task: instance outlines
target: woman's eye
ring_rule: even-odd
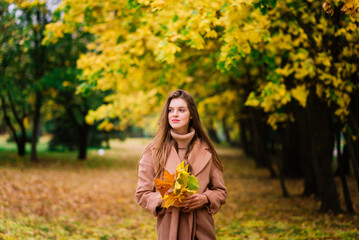
[[[180,109],[180,112],[184,112],[184,109]]]
[[[171,112],[173,110],[169,109],[168,108],[168,112]]]

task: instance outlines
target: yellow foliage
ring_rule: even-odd
[[[29,124],[29,118],[27,117],[26,116],[23,120],[23,124],[26,130],[27,128],[28,130]]]
[[[267,123],[275,130],[277,129],[277,125],[279,122],[283,122],[287,121],[288,117],[288,114],[284,113],[273,113],[268,116]]]
[[[341,11],[346,12],[344,13],[349,14],[353,17],[359,17],[359,1],[357,0],[347,0],[341,9]]]
[[[283,67],[285,68],[277,68],[275,71],[276,73],[285,77],[287,77],[294,72],[294,70],[290,64],[287,64]]]
[[[326,67],[330,67],[331,65],[331,61],[332,57],[327,55],[327,53],[322,52],[317,54],[317,58],[315,60],[316,64],[321,64],[325,66]]]
[[[214,125],[213,119],[226,119],[235,125],[235,115],[239,113],[243,102],[248,106],[263,108],[268,113],[274,113],[290,101],[292,95],[304,108],[308,91],[304,87],[310,82],[317,86],[317,93],[329,102],[333,101],[328,89],[337,89],[341,91],[353,91],[353,86],[348,83],[351,75],[357,70],[356,65],[345,62],[335,63],[331,53],[323,44],[323,37],[332,34],[339,37],[344,37],[350,44],[344,48],[339,57],[353,58],[359,54],[357,22],[351,18],[338,29],[324,16],[320,15],[322,2],[308,1],[313,8],[309,11],[306,4],[298,5],[297,9],[292,9],[292,1],[277,1],[276,6],[265,15],[253,7],[252,1],[225,0],[201,1],[142,0],[134,2],[124,1],[81,1],[63,0],[59,6],[64,12],[59,21],[49,24],[46,29],[45,43],[54,42],[66,33],[73,34],[77,31],[86,31],[94,35],[95,40],[87,45],[89,51],[80,57],[77,64],[82,71],[82,78],[96,85],[96,90],[113,92],[106,99],[105,105],[90,113],[86,120],[90,123],[103,119],[120,117],[121,121],[118,128],[123,129],[134,122],[142,127],[150,120],[143,116],[153,116],[161,109],[159,104],[170,91],[180,87],[184,87],[195,93],[200,100],[198,108],[201,115],[211,116],[204,121],[204,125]],[[258,86],[245,100],[239,89],[229,89],[233,86],[230,82],[234,77],[234,82],[255,81]],[[255,63],[263,57],[273,59],[270,74],[281,75],[276,79],[266,79],[267,73]],[[355,0],[347,0],[345,4],[348,12],[355,7]],[[260,57],[250,56],[252,50],[258,51]],[[290,92],[285,85],[286,81],[292,81]],[[331,7],[328,2],[323,7],[329,12]],[[105,122],[100,127],[111,129]],[[243,72],[248,72],[250,76],[243,77]],[[331,1],[336,7],[340,1]],[[85,11],[93,18],[85,17]],[[303,25],[308,26],[310,33]],[[232,70],[237,74],[233,77]],[[247,66],[240,66],[242,62]],[[132,4],[139,6],[128,6]]]
[[[309,90],[306,89],[305,85],[299,85],[295,87],[297,88],[291,89],[291,94],[294,98],[298,100],[301,106],[306,107],[306,103],[308,94],[309,94]]]
[[[259,101],[256,97],[255,93],[253,92],[251,92],[248,97],[245,103],[246,106],[250,106],[255,107],[259,106],[260,102]]]

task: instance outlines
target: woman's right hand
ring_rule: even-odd
[[[173,207],[179,207],[177,208],[183,207],[183,203],[182,203],[177,200],[176,201],[173,205]]]
[[[178,200],[177,199],[173,206],[176,207],[186,207],[188,203],[189,199],[190,201],[191,195],[187,195],[184,199],[181,200],[181,202]]]
[[[176,201],[173,205],[175,207],[180,207],[178,208],[183,207],[185,206],[184,203],[177,200]]]
[[[191,195],[187,195],[186,197],[185,195],[185,198],[181,200],[181,202],[178,200],[176,200],[174,204],[171,206],[180,208],[182,207],[186,207],[186,204],[187,206],[189,200],[190,200]],[[173,192],[173,189],[169,189],[166,193],[167,194],[169,194]]]

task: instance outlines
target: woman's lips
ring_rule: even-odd
[[[172,122],[176,122],[174,123],[181,121],[177,119],[173,119]]]

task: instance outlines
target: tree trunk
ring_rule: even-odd
[[[344,132],[344,134],[350,157],[350,161],[351,160],[354,172],[357,183],[358,191],[359,189],[359,170],[358,157],[356,154],[353,144],[352,140],[348,133]]]
[[[89,127],[84,120],[84,124],[82,126],[80,131],[79,132],[79,152],[78,159],[81,160],[86,160],[87,154],[88,137]]]
[[[252,112],[252,124],[251,124],[253,136],[254,157],[257,167],[263,167],[268,169],[270,173],[271,177],[276,177],[277,175],[274,170],[270,161],[268,151],[267,145],[268,133],[268,127],[269,127],[264,120],[264,115],[260,110],[256,110],[254,109],[250,112]]]
[[[285,185],[285,176],[283,170],[283,160],[282,162],[283,156],[283,151],[277,149],[275,158],[277,163],[279,174],[281,188],[282,192],[282,196],[285,197],[289,197],[289,195]]]
[[[319,192],[319,196],[321,200],[321,206],[320,210],[325,212],[330,211],[337,212],[341,211],[332,168],[332,155],[334,144],[334,139],[332,119],[331,113],[326,103],[320,100],[313,89],[310,89],[310,92],[308,96],[308,104],[306,109],[311,117],[308,121],[309,131],[311,134],[310,142],[311,146],[311,156],[316,179],[317,187]]]
[[[36,93],[35,107],[34,112],[33,126],[31,140],[31,155],[30,157],[31,161],[37,162],[38,161],[37,154],[37,149],[36,149],[38,137],[40,122],[40,111],[42,103],[42,98],[41,93]]]
[[[7,132],[6,127],[6,122],[1,120],[1,125],[0,134],[5,134]]]
[[[312,149],[310,142],[310,137],[311,139],[310,133],[307,128],[309,128],[308,123],[310,120],[310,116],[307,116],[307,110],[298,105],[294,110],[295,114],[295,119],[297,124],[298,130],[298,134],[300,149],[300,159],[303,171],[304,179],[304,187],[303,196],[310,196],[313,194],[318,196],[318,190],[317,186],[316,179],[312,163],[311,153]]]
[[[284,129],[283,153],[283,173],[285,177],[294,178],[298,178],[303,177],[303,173],[301,161],[301,156],[300,141],[298,129],[297,124],[292,122],[288,120]]]
[[[210,137],[213,142],[218,143],[220,142],[218,137],[217,134],[217,133],[213,126],[213,122],[212,121],[208,124],[210,125],[207,130],[208,132],[209,137]]]
[[[26,132],[24,127],[22,124],[21,129],[21,135],[22,136],[18,137],[17,133],[13,124],[11,123],[10,118],[7,113],[7,106],[6,108],[5,98],[1,95],[0,94],[1,105],[3,112],[5,123],[10,129],[10,130],[14,137],[14,140],[17,146],[18,154],[21,157],[25,155],[26,136]]]
[[[349,153],[348,146],[349,145],[345,144],[343,150],[343,152],[341,156],[342,163],[342,167],[345,175],[350,175],[350,158]],[[335,173],[335,176],[340,176],[340,173],[339,164],[338,167]]]
[[[40,11],[40,9],[36,9],[36,24],[40,25],[42,30],[36,31],[34,33],[34,51],[33,55],[34,65],[34,74],[35,84],[44,76],[45,72],[46,62],[45,47],[41,43],[44,37],[43,32],[44,27],[47,23],[45,14]],[[42,95],[41,88],[38,84],[39,89],[35,89],[35,100],[34,113],[32,134],[31,141],[31,154],[30,159],[35,162],[38,161],[37,154],[37,149],[36,149],[39,131],[40,121],[40,111],[42,104]]]
[[[227,142],[231,145],[233,144],[229,133],[230,131],[230,130],[227,125],[226,120],[224,117],[222,120],[223,131]]]
[[[220,142],[217,136],[216,130],[214,128],[210,127],[208,129],[207,127],[208,134],[210,138],[214,143],[218,143]]]
[[[21,156],[25,156],[26,139],[26,136],[24,137],[21,136],[19,143],[17,143],[18,155],[18,156],[23,157]]]
[[[346,175],[350,175],[350,162],[349,151],[347,145],[344,145],[342,157],[343,163],[344,174]]]
[[[251,140],[251,133],[250,129],[249,124],[248,125],[249,120],[245,118],[241,118],[239,121],[240,129],[240,139],[241,145],[248,156],[253,156],[253,144]]]
[[[357,183],[358,189],[359,191],[359,89],[356,89],[353,93],[351,97],[352,97],[350,104],[349,125],[353,133],[351,134],[347,131],[343,133],[346,141],[346,146],[347,146],[350,159],[354,172]],[[354,77],[353,75],[353,80],[354,82],[354,78],[358,83],[357,75],[356,73]],[[352,134],[356,136],[357,138],[355,141],[352,137]]]
[[[355,212],[354,211],[350,195],[349,191],[345,174],[344,164],[343,157],[340,147],[341,143],[340,134],[340,128],[338,128],[337,133],[337,154],[338,166],[343,192],[344,197],[346,206],[347,212],[351,213]]]

